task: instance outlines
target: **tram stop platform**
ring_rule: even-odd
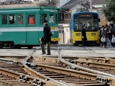
[[[81,47],[67,46],[62,46],[58,47],[51,47],[51,56],[58,56],[58,55],[60,51],[60,55],[65,56],[70,56],[74,57],[72,56],[88,57],[115,57],[115,48],[107,48],[93,47]],[[30,55],[37,56],[47,56],[45,55],[41,55],[42,53],[41,48],[39,47],[35,47],[32,49],[23,48],[19,49],[0,49],[0,56],[26,56]]]

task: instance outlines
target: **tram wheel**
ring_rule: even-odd
[[[15,48],[20,49],[21,49],[21,46],[17,45],[16,44]]]
[[[0,49],[3,49],[3,46],[0,46]]]
[[[28,49],[32,49],[34,47],[32,46],[28,46]]]
[[[74,43],[74,46],[78,46],[78,44],[76,43]]]

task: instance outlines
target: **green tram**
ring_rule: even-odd
[[[19,4],[17,5],[6,5],[0,6],[0,48],[7,47],[12,47],[10,48],[17,47],[15,48],[28,47],[29,49],[33,47],[33,46],[37,46],[40,45],[40,38],[42,37],[43,33],[43,26],[42,21],[46,19],[51,28],[53,35],[51,39],[51,43],[53,43],[57,44],[60,39],[58,36],[58,16],[59,8],[55,7],[47,6],[40,6],[33,4]]]

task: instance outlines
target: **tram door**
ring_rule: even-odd
[[[32,14],[27,14],[27,22],[26,33],[27,37],[26,35],[27,44],[32,45],[30,44],[34,45],[32,44],[38,44],[38,39],[37,41],[38,35],[38,28],[36,27],[36,23],[35,18],[36,20],[36,14],[34,13]]]

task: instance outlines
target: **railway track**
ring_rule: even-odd
[[[111,86],[114,86],[114,79],[115,77],[113,77],[110,75],[106,73],[105,74],[102,72],[96,71],[96,73],[94,69],[93,72],[91,68],[91,70],[88,68],[81,68],[80,66],[76,66],[72,64],[70,63],[72,62],[67,62],[67,60],[63,59],[60,54],[60,51],[58,51],[58,55],[59,53],[58,57],[51,58],[47,57],[34,57],[36,58],[32,57],[31,60],[29,57],[28,61],[26,58],[27,62],[28,62],[37,64],[38,68],[37,66],[37,71],[35,68],[35,71],[39,72],[44,75],[50,77],[48,78],[52,78],[53,76],[51,73],[53,72],[54,74],[54,78],[57,74],[57,76],[60,76],[59,74],[61,73],[61,75],[64,74],[68,74],[65,76],[69,75],[73,77],[73,76],[76,77],[76,76],[81,78],[81,82],[82,80],[83,79],[93,80],[97,82],[99,83],[94,85],[90,85],[93,86],[102,86],[100,85],[98,85],[99,84],[100,84],[99,82],[103,83],[106,86],[107,84]],[[62,75],[63,78],[62,79],[58,78],[60,79],[55,78],[59,81],[62,81],[67,83],[68,82],[66,78],[66,81],[64,81],[63,77],[64,78]],[[70,82],[70,80],[68,79],[70,83],[75,85],[76,86],[76,83]],[[93,74],[96,77],[88,77]],[[73,71],[78,72],[74,74],[72,72]],[[83,86],[85,86],[85,83],[82,83]],[[70,71],[72,68],[73,70],[70,72]],[[68,70],[69,70],[69,72],[65,72]],[[89,83],[88,85],[90,86]],[[62,70],[63,68],[63,72]],[[58,69],[55,69],[56,68]],[[82,74],[79,74],[80,73]]]
[[[58,81],[48,80],[47,77],[41,75],[28,68],[27,66],[19,62],[12,62],[14,61],[4,59],[0,59],[0,86],[69,86],[67,85],[62,83],[56,82]]]
[[[22,80],[24,81],[22,81],[17,78],[16,77],[16,76],[19,77],[19,75],[14,76],[16,75],[14,74],[13,73],[11,77],[11,75],[6,75],[9,73],[5,74],[1,73],[0,76],[0,86],[31,86],[31,84],[30,83],[26,83],[26,81]],[[1,68],[0,70],[1,72]]]
[[[31,54],[25,57],[26,56],[20,57],[1,57],[0,62],[0,68],[4,69],[8,71],[14,72],[11,74],[5,73],[7,75],[11,75],[10,78],[12,75],[14,73],[18,74],[18,76],[15,76],[14,74],[14,79],[15,77],[17,81],[24,81],[19,79],[26,75],[28,81],[23,83],[32,86],[115,86],[114,81],[115,81],[114,77],[110,76],[106,74],[97,74],[97,72],[93,71],[89,71],[89,68],[79,68],[83,66],[76,64],[72,63],[77,60],[73,56],[71,60],[70,57],[63,57],[60,55],[60,51],[58,51],[59,55],[54,57],[50,56],[51,57],[41,56],[32,56],[35,51],[36,53],[36,50],[34,50]],[[99,59],[98,58],[98,62],[100,62],[103,64],[107,62],[107,61]],[[35,85],[33,84],[37,84],[33,82],[37,82],[38,79],[42,84],[40,85]],[[92,61],[95,61],[96,63],[96,58],[93,60],[92,58]],[[90,59],[86,59],[90,61],[87,62],[91,62],[91,61]],[[13,86],[18,86],[16,85],[10,85]],[[18,85],[21,86],[25,86],[23,85]],[[82,58],[81,62],[82,60],[85,62]],[[112,64],[115,62],[111,62]],[[0,69],[0,73],[1,73],[1,69]],[[1,79],[0,81],[2,81]],[[11,81],[13,81],[12,79]],[[7,84],[6,86],[8,86]],[[85,60],[85,57],[84,58]],[[77,59],[78,61],[78,58]],[[80,61],[80,58],[79,59]]]
[[[38,73],[37,73],[29,68],[29,67],[26,66],[24,59],[27,59],[23,56],[24,57],[15,57],[17,56],[10,57],[6,56],[5,58],[5,56],[1,56],[0,61],[0,75],[1,73],[0,82],[0,86],[70,86],[65,83],[61,83],[54,80],[52,80],[46,79],[48,78],[44,76]],[[34,51],[28,56],[26,57],[30,57],[34,52]],[[4,77],[4,78],[2,77],[3,75]],[[36,66],[35,64],[34,66]]]
[[[65,60],[69,62],[83,67],[91,69],[96,70],[110,74],[115,75],[115,65],[112,64],[115,64],[115,60],[110,58],[102,58],[98,57],[100,58],[88,57],[90,58],[86,57],[63,57]]]
[[[66,64],[62,64],[62,63],[58,57],[32,57],[30,58],[26,61],[30,64],[34,64],[33,63],[37,65],[36,69],[35,67],[34,69],[33,67],[29,65],[30,67],[31,68],[37,72],[40,72],[38,73],[42,74],[47,77],[61,82],[69,84],[71,86],[109,86],[110,82],[109,84],[107,78],[108,78],[107,76],[104,83],[104,78],[103,81],[99,82],[101,81],[97,81],[97,74],[89,73],[84,71],[80,71],[72,70],[69,68],[68,69]]]

